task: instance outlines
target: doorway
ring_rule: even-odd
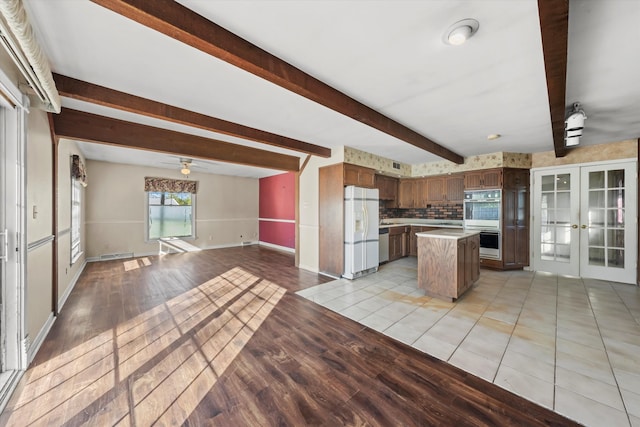
[[[26,268],[25,263],[26,244],[25,189],[25,171],[26,111],[22,106],[23,99],[18,90],[3,83],[4,76],[0,75],[0,100],[0,321],[0,410],[3,408],[27,366],[27,357],[24,327],[25,321],[24,301]]]
[[[546,168],[532,171],[533,195],[533,245],[532,249],[534,269],[553,273],[636,284],[637,242],[637,191],[637,166],[635,161],[616,161],[557,168]]]

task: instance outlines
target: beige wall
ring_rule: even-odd
[[[87,167],[89,184],[86,190],[86,253],[88,258],[97,258],[103,255],[130,253],[138,255],[158,253],[158,242],[145,242],[145,228],[146,194],[144,190],[144,176],[181,179],[185,178],[177,170],[161,169],[88,160]],[[258,241],[259,181],[255,179],[192,172],[189,178],[199,182],[196,200],[196,230],[197,238],[187,242],[200,248],[235,246],[248,241],[254,242]]]
[[[77,277],[81,272],[85,265],[86,253],[86,229],[84,225],[84,217],[81,227],[81,242],[83,253],[75,263],[71,263],[70,245],[71,237],[70,229],[71,225],[71,156],[75,154],[79,155],[86,164],[84,157],[80,152],[75,142],[67,140],[60,140],[58,147],[58,181],[57,189],[58,211],[58,298],[60,302],[71,289],[70,287],[74,284]],[[86,189],[84,189],[82,199],[83,203],[81,212],[86,213]]]
[[[554,151],[541,152],[532,154],[532,168],[556,166],[571,164],[587,163],[597,161],[637,158],[638,152],[638,140],[627,140],[625,141],[608,143],[575,148],[569,151],[567,155],[557,159]]]
[[[318,195],[319,187],[318,178],[319,174],[318,171],[320,167],[342,162],[344,161],[344,149],[340,147],[332,149],[332,157],[327,159],[316,157],[312,157],[300,177],[299,192],[299,243],[299,267],[316,272],[319,270],[319,214]]]
[[[41,245],[36,244],[52,238],[52,223],[53,207],[52,184],[52,163],[53,153],[47,114],[42,111],[32,108],[27,118],[26,177],[27,184],[26,197],[27,222],[26,226],[28,248],[27,257],[26,298],[26,327],[28,336],[32,342],[41,330],[52,312],[52,286],[53,240]]]

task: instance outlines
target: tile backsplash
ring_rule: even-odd
[[[425,208],[399,209],[397,208],[386,208],[381,202],[379,209],[380,220],[386,219],[399,218],[435,219],[454,220],[463,220],[463,204],[431,205],[429,205]]]

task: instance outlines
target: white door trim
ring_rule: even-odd
[[[20,378],[28,366],[27,356],[25,299],[26,273],[26,175],[26,127],[28,98],[22,94],[5,73],[0,70],[0,118],[2,122],[0,136],[0,148],[3,152],[0,158],[3,164],[0,170],[4,177],[3,200],[4,206],[0,206],[4,211],[4,226],[9,232],[9,244],[8,259],[3,269],[4,281],[2,288],[3,307],[0,316],[2,316],[3,352],[3,372],[0,378],[0,410],[5,406]]]

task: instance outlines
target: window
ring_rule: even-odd
[[[71,218],[71,264],[75,263],[81,255],[81,206],[82,188],[83,188],[81,180],[72,177]]]
[[[154,240],[162,238],[180,237],[195,238],[195,194],[188,192],[157,192],[147,191],[148,217],[147,222],[148,240]]]

